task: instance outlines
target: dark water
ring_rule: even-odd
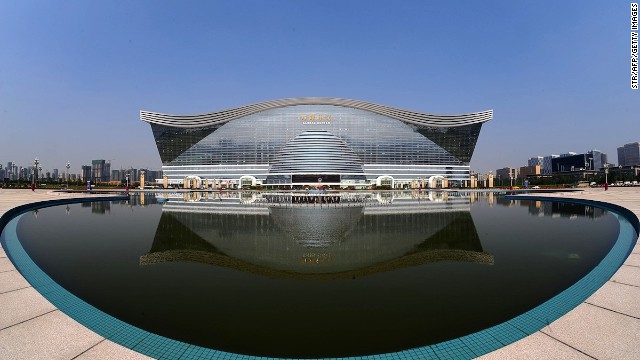
[[[326,206],[269,204],[229,193],[226,198],[185,201],[181,194],[160,205],[152,195],[123,202],[101,202],[46,208],[22,217],[18,227],[18,237],[35,262],[58,283],[92,305],[135,326],[184,342],[236,353],[288,357],[318,357],[378,354],[432,344],[472,333],[513,318],[561,292],[589,272],[605,256],[618,236],[619,224],[613,215],[595,207],[545,202],[511,201],[498,197],[465,196],[415,199],[416,193],[397,193],[369,202]]]

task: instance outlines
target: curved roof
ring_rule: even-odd
[[[347,107],[367,111],[399,120],[408,123],[419,125],[438,127],[454,127],[481,123],[491,120],[493,116],[493,110],[453,115],[442,115],[416,112],[352,99],[317,97],[307,97],[303,98],[291,98],[267,101],[215,112],[190,115],[175,115],[144,111],[140,111],[140,120],[150,123],[174,127],[190,128],[217,125],[236,119],[263,111],[285,107],[301,105],[329,105]]]

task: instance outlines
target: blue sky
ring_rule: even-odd
[[[161,165],[149,125],[139,120],[139,110],[181,114],[209,112],[277,98],[316,96],[353,98],[421,112],[451,114],[494,109],[494,119],[484,125],[470,167],[484,172],[507,166],[523,166],[530,156],[586,151],[596,148],[609,154],[609,161],[617,163],[616,147],[640,140],[640,92],[630,90],[630,1],[543,1],[529,2],[507,1],[230,1],[226,2],[94,1],[0,1],[0,163],[11,161],[27,166],[38,156],[44,169],[62,168],[70,160],[74,174],[93,159],[111,159],[113,167],[146,167],[159,169]]]

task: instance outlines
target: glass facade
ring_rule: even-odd
[[[438,176],[460,181],[469,180],[469,162],[473,153],[482,123],[473,123],[456,126],[431,126],[399,120],[372,112],[344,106],[314,104],[287,106],[261,111],[225,122],[201,126],[182,127],[150,123],[163,165],[163,171],[169,178],[169,183],[180,183],[185,176],[197,176],[201,178],[238,180],[240,176],[248,175],[265,181],[271,166],[282,162],[283,149],[302,133],[312,131],[326,131],[344,142],[348,147],[350,153],[355,154],[363,168],[366,179],[371,180],[385,175],[406,180]]]
[[[552,173],[568,172],[577,171],[592,170],[594,169],[593,160],[593,154],[589,153],[581,154],[556,158],[552,159]]]

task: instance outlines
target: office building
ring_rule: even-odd
[[[618,162],[620,166],[631,166],[640,165],[640,142],[635,142],[633,143],[625,144],[624,146],[617,148],[618,158]]]

